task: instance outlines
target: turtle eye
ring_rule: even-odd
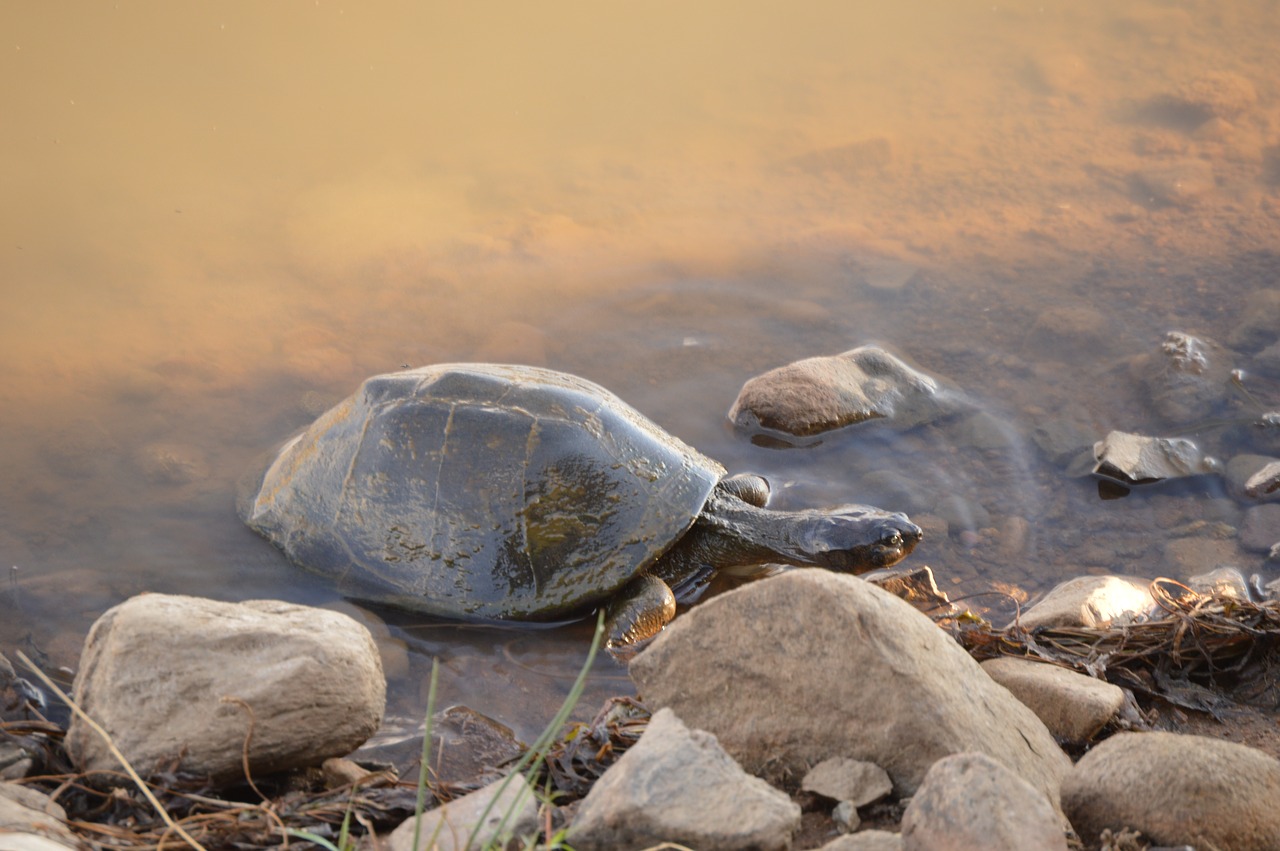
[[[886,540],[887,545],[895,547],[900,546],[903,542],[902,535],[897,531],[895,531],[890,534]]]

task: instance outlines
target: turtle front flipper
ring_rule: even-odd
[[[606,649],[614,658],[625,662],[635,655],[674,618],[676,611],[676,596],[665,581],[650,574],[641,574],[626,584],[606,607]]]

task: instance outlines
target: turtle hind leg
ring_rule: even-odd
[[[717,486],[720,491],[734,496],[753,506],[760,507],[766,507],[770,494],[770,487],[766,478],[756,474],[744,473],[730,476],[721,479]]]
[[[674,618],[676,610],[676,597],[669,585],[658,577],[643,573],[624,586],[606,608],[606,650],[616,659],[625,662],[634,656]]]

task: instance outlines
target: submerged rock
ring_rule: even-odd
[[[937,419],[956,409],[956,398],[935,379],[916,370],[878,346],[865,346],[833,356],[807,358],[770,371],[746,381],[728,415],[736,427],[750,434],[767,433],[807,437],[873,419],[883,419],[900,428],[911,428]]]
[[[354,750],[377,729],[385,709],[385,683],[376,647],[368,631],[344,614],[267,599],[234,604],[190,597],[146,593],[110,609],[91,627],[73,688],[83,710],[105,728],[125,757],[142,774],[171,768],[208,777],[216,784],[241,779],[247,736],[249,770],[256,775],[312,766]],[[66,748],[76,766],[86,773],[123,770],[102,739],[77,717],[67,731]]]
[[[577,849],[625,850],[652,848],[664,842],[675,842],[706,851],[743,849],[787,849],[800,822],[800,808],[784,794],[744,772],[709,733],[688,729],[669,708],[656,711],[642,737],[602,776],[582,802],[567,840]]]
[[[1124,702],[1123,690],[1110,683],[1051,664],[1022,658],[1000,657],[980,663],[983,670],[1034,712],[1059,741],[1080,745],[1091,740],[1120,709]]]
[[[1177,331],[1170,331],[1164,338],[1159,352],[1135,358],[1130,367],[1137,380],[1143,384],[1153,407],[1170,423],[1185,425],[1210,416],[1226,401],[1232,368],[1226,350],[1218,343]]]
[[[994,851],[1066,851],[1067,844],[1060,816],[1043,794],[1018,775],[983,753],[962,753],[943,758],[933,765],[905,811],[902,822],[903,851],[967,851],[978,848]]]
[[[679,618],[631,662],[630,671],[646,701],[653,707],[669,706],[689,724],[716,734],[721,745],[750,772],[795,784],[812,765],[835,756],[871,761],[887,771],[900,795],[911,795],[937,758],[965,751],[983,751],[1024,777],[1048,799],[1056,801],[1058,779],[1070,764],[1039,718],[981,671],[976,662],[932,621],[901,600],[858,578],[817,570],[798,570],[756,582],[714,598]]]
[[[1216,739],[1160,732],[1117,734],[1094,748],[1079,761],[1062,785],[1062,805],[1074,828],[1086,842],[1095,842],[1104,829],[1136,828],[1156,844],[1231,849],[1235,851],[1273,851],[1280,846],[1280,762],[1257,749]]]
[[[1280,541],[1280,503],[1268,503],[1250,508],[1245,512],[1240,531],[1239,542],[1244,549],[1255,552],[1269,552],[1273,545]]]
[[[1220,467],[1215,460],[1203,454],[1193,441],[1183,438],[1159,438],[1117,431],[1112,431],[1094,446],[1095,465],[1093,474],[1129,485],[1151,484],[1170,479],[1206,474],[1217,471]]]

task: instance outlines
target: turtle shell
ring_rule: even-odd
[[[246,521],[301,566],[334,578],[343,594],[446,617],[534,620],[559,618],[606,598],[658,558],[690,528],[725,469],[667,433],[603,387],[574,376],[535,367],[455,363],[375,376],[281,449],[246,511]]]

